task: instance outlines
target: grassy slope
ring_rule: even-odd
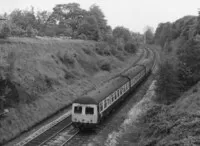
[[[105,81],[118,72],[123,68],[127,67],[137,58],[130,55],[120,56],[128,59],[121,61],[117,58],[113,56],[100,56],[95,50],[96,46],[95,42],[90,41],[74,40],[50,39],[38,38],[40,39],[29,39],[25,38],[21,39],[17,38],[12,38],[8,41],[1,41],[0,45],[5,54],[9,52],[15,52],[15,56],[16,56],[13,81],[19,84],[19,88],[25,90],[30,95],[29,97],[19,92],[21,101],[25,101],[29,100],[33,102],[21,103],[16,108],[12,108],[6,118],[2,119],[0,125],[0,143],[14,137],[21,132],[25,130],[61,108],[69,104],[78,96],[100,85],[101,82]],[[108,62],[111,66],[111,72],[103,71],[99,68],[103,61]]]

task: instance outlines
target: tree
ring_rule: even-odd
[[[130,31],[128,29],[121,26],[117,26],[119,27],[114,28],[113,33],[114,38],[117,38],[115,39],[119,38],[118,39],[121,38],[122,38],[125,43],[132,39]]]
[[[76,38],[77,36],[77,31],[78,27],[84,16],[87,12],[85,10],[81,9],[79,4],[77,3],[71,3],[67,4],[60,4],[56,5],[53,9],[53,12],[51,16],[50,17],[49,21],[51,21],[51,24],[62,24],[66,26],[66,27],[70,27],[72,31],[73,38]]]
[[[181,49],[179,49],[177,53],[179,61],[179,77],[181,82],[182,82],[186,89],[191,86],[198,82],[200,79],[200,74],[199,76],[200,68],[200,43],[197,41],[193,40],[189,40]]]
[[[106,21],[105,16],[101,9],[100,10],[99,6],[95,5],[92,5],[90,8],[89,13],[95,17],[97,21],[99,34],[100,38],[98,39],[103,40],[108,34],[106,33],[109,33],[110,28],[107,24],[107,19]]]
[[[136,44],[137,47],[144,42],[144,38],[142,34],[138,33],[131,32],[131,36],[134,44]]]
[[[12,23],[13,23],[20,27],[24,30],[26,30],[28,26],[33,26],[31,27],[36,28],[36,17],[35,17],[33,9],[31,11],[25,10],[27,11],[15,10],[10,14],[10,15]]]
[[[36,27],[39,33],[39,35],[43,35],[41,36],[45,35],[45,30],[47,26],[47,23],[51,14],[50,12],[44,11],[40,11],[42,12],[38,11],[37,14],[36,19],[37,17],[37,23]]]
[[[168,62],[170,61],[165,61],[162,65],[161,63],[158,73],[157,87],[156,90],[157,96],[157,100],[162,103],[169,104],[176,100],[179,97],[180,93],[180,86],[177,74],[177,72],[173,67],[173,65]]]
[[[94,40],[98,41],[100,36],[99,35],[98,26],[96,18],[93,16],[85,16],[84,19],[79,26],[78,30],[77,30],[79,35],[83,35],[84,34],[87,38],[88,39],[90,40]]]
[[[161,47],[164,47],[165,43],[165,42],[171,40],[169,39],[170,33],[169,35],[171,27],[171,23],[160,23],[157,28],[155,34],[154,40],[156,44],[161,45]]]
[[[10,34],[11,30],[10,32],[10,28],[8,24],[6,23],[4,23],[0,29],[0,38],[4,38],[3,39],[7,38]]]
[[[145,39],[145,43],[150,44],[154,43],[153,42],[154,37],[153,28],[149,26],[148,25],[145,29],[144,35]]]

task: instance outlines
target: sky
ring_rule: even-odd
[[[73,2],[76,2],[80,4],[81,8],[88,10],[91,5],[94,4],[98,5],[102,10],[105,15],[109,25],[113,28],[117,26],[123,26],[132,30],[130,31],[144,33],[146,26],[151,26],[155,30],[159,23],[168,22],[173,22],[182,17],[186,15],[198,15],[198,8],[200,8],[200,0],[1,0],[0,5],[0,13],[8,12],[9,14],[12,10],[17,9],[30,9],[30,6],[33,6],[37,10],[45,10],[52,11],[52,8],[57,4],[65,4]]]

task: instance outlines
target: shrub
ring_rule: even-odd
[[[157,101],[162,103],[169,104],[176,100],[179,97],[180,93],[180,84],[178,78],[177,72],[173,67],[168,61],[165,61],[164,63],[160,65],[160,68],[158,72],[157,89],[156,88],[157,97]]]
[[[78,39],[87,40],[88,39],[86,35],[84,34],[80,34],[78,37]]]
[[[67,80],[75,78],[75,77],[71,72],[67,71],[65,71],[65,76],[63,77]]]
[[[137,50],[136,46],[132,43],[128,42],[130,43],[126,43],[124,47],[124,50],[129,53],[133,53],[132,54],[136,52]]]
[[[192,40],[189,40],[182,48],[177,51],[177,55],[179,60],[179,69],[178,67],[179,74],[179,78],[181,82],[184,86],[184,90],[188,89],[189,88],[195,84],[200,80],[200,73],[199,75],[200,69],[200,43],[196,41]]]
[[[35,37],[37,34],[38,33],[37,30],[32,28],[33,27],[29,25],[27,28],[26,32],[28,37]]]
[[[26,35],[26,31],[20,27],[14,24],[12,24],[11,27],[11,35],[13,36],[17,36],[21,37]]]
[[[86,48],[82,48],[82,50],[83,50],[85,54],[90,55],[92,54],[90,53],[92,53],[90,49]]]
[[[75,62],[75,61],[73,57],[75,55],[68,53],[70,52],[65,52],[64,55],[59,51],[57,55],[61,62],[67,66],[73,66]]]
[[[100,63],[100,69],[106,71],[110,71],[111,70],[111,66],[108,62],[104,62],[104,61]]]
[[[9,26],[7,26],[9,25],[5,23],[5,25],[4,23],[0,31],[0,38],[4,38],[3,39],[7,38],[10,34],[11,31]]]
[[[108,44],[106,43],[97,43],[96,46],[96,50],[95,48],[96,53],[102,56],[110,56],[111,54],[110,50],[111,50]]]

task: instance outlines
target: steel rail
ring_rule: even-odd
[[[40,144],[37,146],[42,146],[43,145],[52,139],[56,136],[61,132],[67,128],[72,125],[72,122],[70,123],[59,130],[49,137],[44,141]]]
[[[64,146],[65,145],[75,136],[80,132],[78,130],[75,134],[68,138],[70,139],[67,140],[62,144],[59,146]]]

